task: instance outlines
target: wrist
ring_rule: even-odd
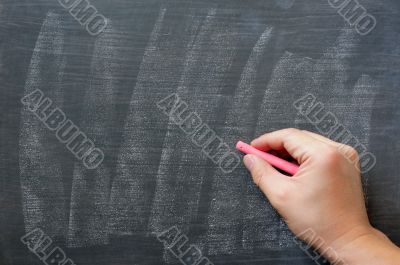
[[[333,264],[349,265],[368,264],[374,265],[375,264],[383,264],[388,265],[395,264],[399,264],[400,260],[400,250],[382,233],[371,226],[369,227],[358,227],[344,235],[331,245],[338,262]],[[335,260],[330,262],[336,262]]]

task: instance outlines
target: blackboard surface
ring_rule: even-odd
[[[0,76],[1,98],[0,156],[1,183],[0,264],[44,264],[19,239],[33,229],[40,229],[77,264],[181,264],[157,239],[156,234],[174,226],[214,264],[315,264],[297,245],[289,230],[254,185],[242,164],[230,172],[223,171],[156,103],[174,94],[232,149],[237,139],[248,141],[264,132],[289,127],[294,127],[316,131],[316,127],[294,109],[293,102],[311,92],[377,159],[376,165],[363,176],[371,223],[389,236],[395,243],[400,244],[400,123],[399,95],[400,75],[400,5],[398,1],[359,1],[377,21],[375,29],[366,35],[359,34],[328,1],[314,0],[238,1],[162,1],[156,0],[134,1],[123,0],[113,1],[94,0],[90,2],[107,20],[107,27],[98,35],[91,34],[57,0],[2,0],[0,4]],[[39,89],[104,153],[104,161],[95,169],[87,169],[37,116],[21,103],[21,98]]]

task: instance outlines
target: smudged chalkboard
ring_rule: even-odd
[[[19,238],[38,228],[76,264],[181,264],[175,255],[160,242],[156,236],[174,227],[189,240],[185,246],[194,245],[214,264],[314,264],[311,258],[299,247],[285,224],[254,184],[242,165],[229,172],[225,171],[170,117],[160,110],[156,103],[175,93],[186,106],[181,114],[191,111],[230,149],[238,139],[249,140],[264,132],[289,127],[295,127],[316,131],[316,127],[293,106],[293,102],[310,93],[318,99],[377,160],[375,167],[362,176],[371,222],[400,244],[399,222],[400,218],[399,120],[399,20],[400,4],[393,0],[383,4],[368,0],[361,3],[377,20],[376,28],[367,35],[362,35],[326,1],[177,1],[90,1],[91,5],[104,17],[107,26],[99,35],[89,34],[86,25],[57,1],[43,0],[37,1],[13,0],[0,3],[1,29],[0,65],[1,107],[2,113],[0,137],[1,185],[1,264],[41,264],[41,260]],[[47,125],[43,119],[21,103],[21,99],[39,89],[105,155],[102,162],[96,169],[89,169]]]

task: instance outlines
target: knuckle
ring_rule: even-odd
[[[286,129],[287,133],[290,134],[294,134],[299,132],[301,130],[294,128],[290,128]]]
[[[356,149],[352,147],[347,145],[343,145],[341,148],[341,151],[345,156],[346,157],[352,160],[358,160],[359,155]]]
[[[287,133],[283,138],[282,136],[282,141],[286,144],[295,143],[297,139],[298,139],[296,134],[297,130],[298,129],[292,129],[294,130],[289,133]]]
[[[289,200],[291,193],[288,187],[282,187],[276,191],[275,194],[271,200],[271,203],[278,208],[285,205],[285,203]]]
[[[342,155],[337,148],[331,147],[325,149],[323,153],[325,154],[322,159],[324,160],[325,164],[330,165],[336,165],[341,161],[343,156]]]

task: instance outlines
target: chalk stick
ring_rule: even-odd
[[[292,163],[280,158],[268,153],[259,150],[241,141],[240,141],[236,144],[236,148],[240,151],[246,154],[250,154],[255,155],[260,158],[264,160],[276,168],[277,168],[286,172],[292,175],[292,176],[296,174],[299,169],[299,165]]]

